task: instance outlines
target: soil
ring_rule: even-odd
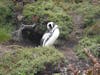
[[[69,40],[71,39],[67,40],[65,42],[65,40],[59,43],[63,45],[59,46],[60,45],[56,46],[59,50],[60,51],[63,53],[66,59],[64,60],[66,60],[68,64],[72,64],[76,66],[77,68],[81,70],[85,70],[86,69],[92,65],[92,62],[90,60],[86,60],[80,59],[79,58],[76,53],[74,49],[75,47],[78,43],[78,41],[74,40]]]

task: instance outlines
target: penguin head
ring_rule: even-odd
[[[50,29],[54,28],[54,22],[48,22],[47,27],[48,30],[52,30]]]

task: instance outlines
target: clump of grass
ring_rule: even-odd
[[[55,65],[59,62],[60,62],[63,57],[62,53],[61,53],[56,49],[52,47],[38,47],[34,48],[24,48],[16,50],[15,50],[8,52],[1,57],[0,62],[0,75],[35,75],[37,72],[42,71],[46,68],[46,64],[50,64]]]
[[[25,5],[24,7],[23,14],[26,18],[27,21],[30,22],[33,15],[34,16],[35,15],[39,17],[39,20],[38,21],[40,29],[37,29],[42,32],[43,32],[44,27],[46,26],[46,22],[51,21],[52,21],[58,25],[60,30],[60,37],[64,39],[65,39],[69,36],[67,36],[72,30],[72,23],[71,16],[68,15],[60,5],[57,5],[53,2],[55,1],[49,0],[47,1],[43,0],[42,1],[38,1],[34,3]]]
[[[1,27],[0,30],[0,43],[2,43],[10,39],[11,39],[11,33],[10,35],[9,30],[6,29],[8,28]]]
[[[10,31],[11,31],[12,26],[11,26],[13,22],[12,15],[13,17],[13,13],[12,8],[13,10],[13,5],[12,1],[8,0],[0,0],[0,43],[4,42],[10,39],[11,37]]]
[[[93,55],[97,57],[100,55],[99,52],[100,43],[98,41],[100,37],[99,35],[95,37],[85,37],[79,41],[79,44],[77,45],[75,50],[77,55],[80,57],[78,58],[87,59],[87,57],[84,52],[83,50],[84,48],[88,48],[90,51],[90,53],[91,51]]]

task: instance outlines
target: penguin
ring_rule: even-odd
[[[48,22],[47,25],[47,30],[42,37],[41,41],[41,45],[44,47],[45,46],[49,46],[53,45],[55,41],[56,41],[59,36],[60,32],[58,26],[59,25],[57,25],[53,22]]]

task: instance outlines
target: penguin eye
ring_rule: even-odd
[[[53,25],[49,24],[49,27],[52,28],[52,26]]]

